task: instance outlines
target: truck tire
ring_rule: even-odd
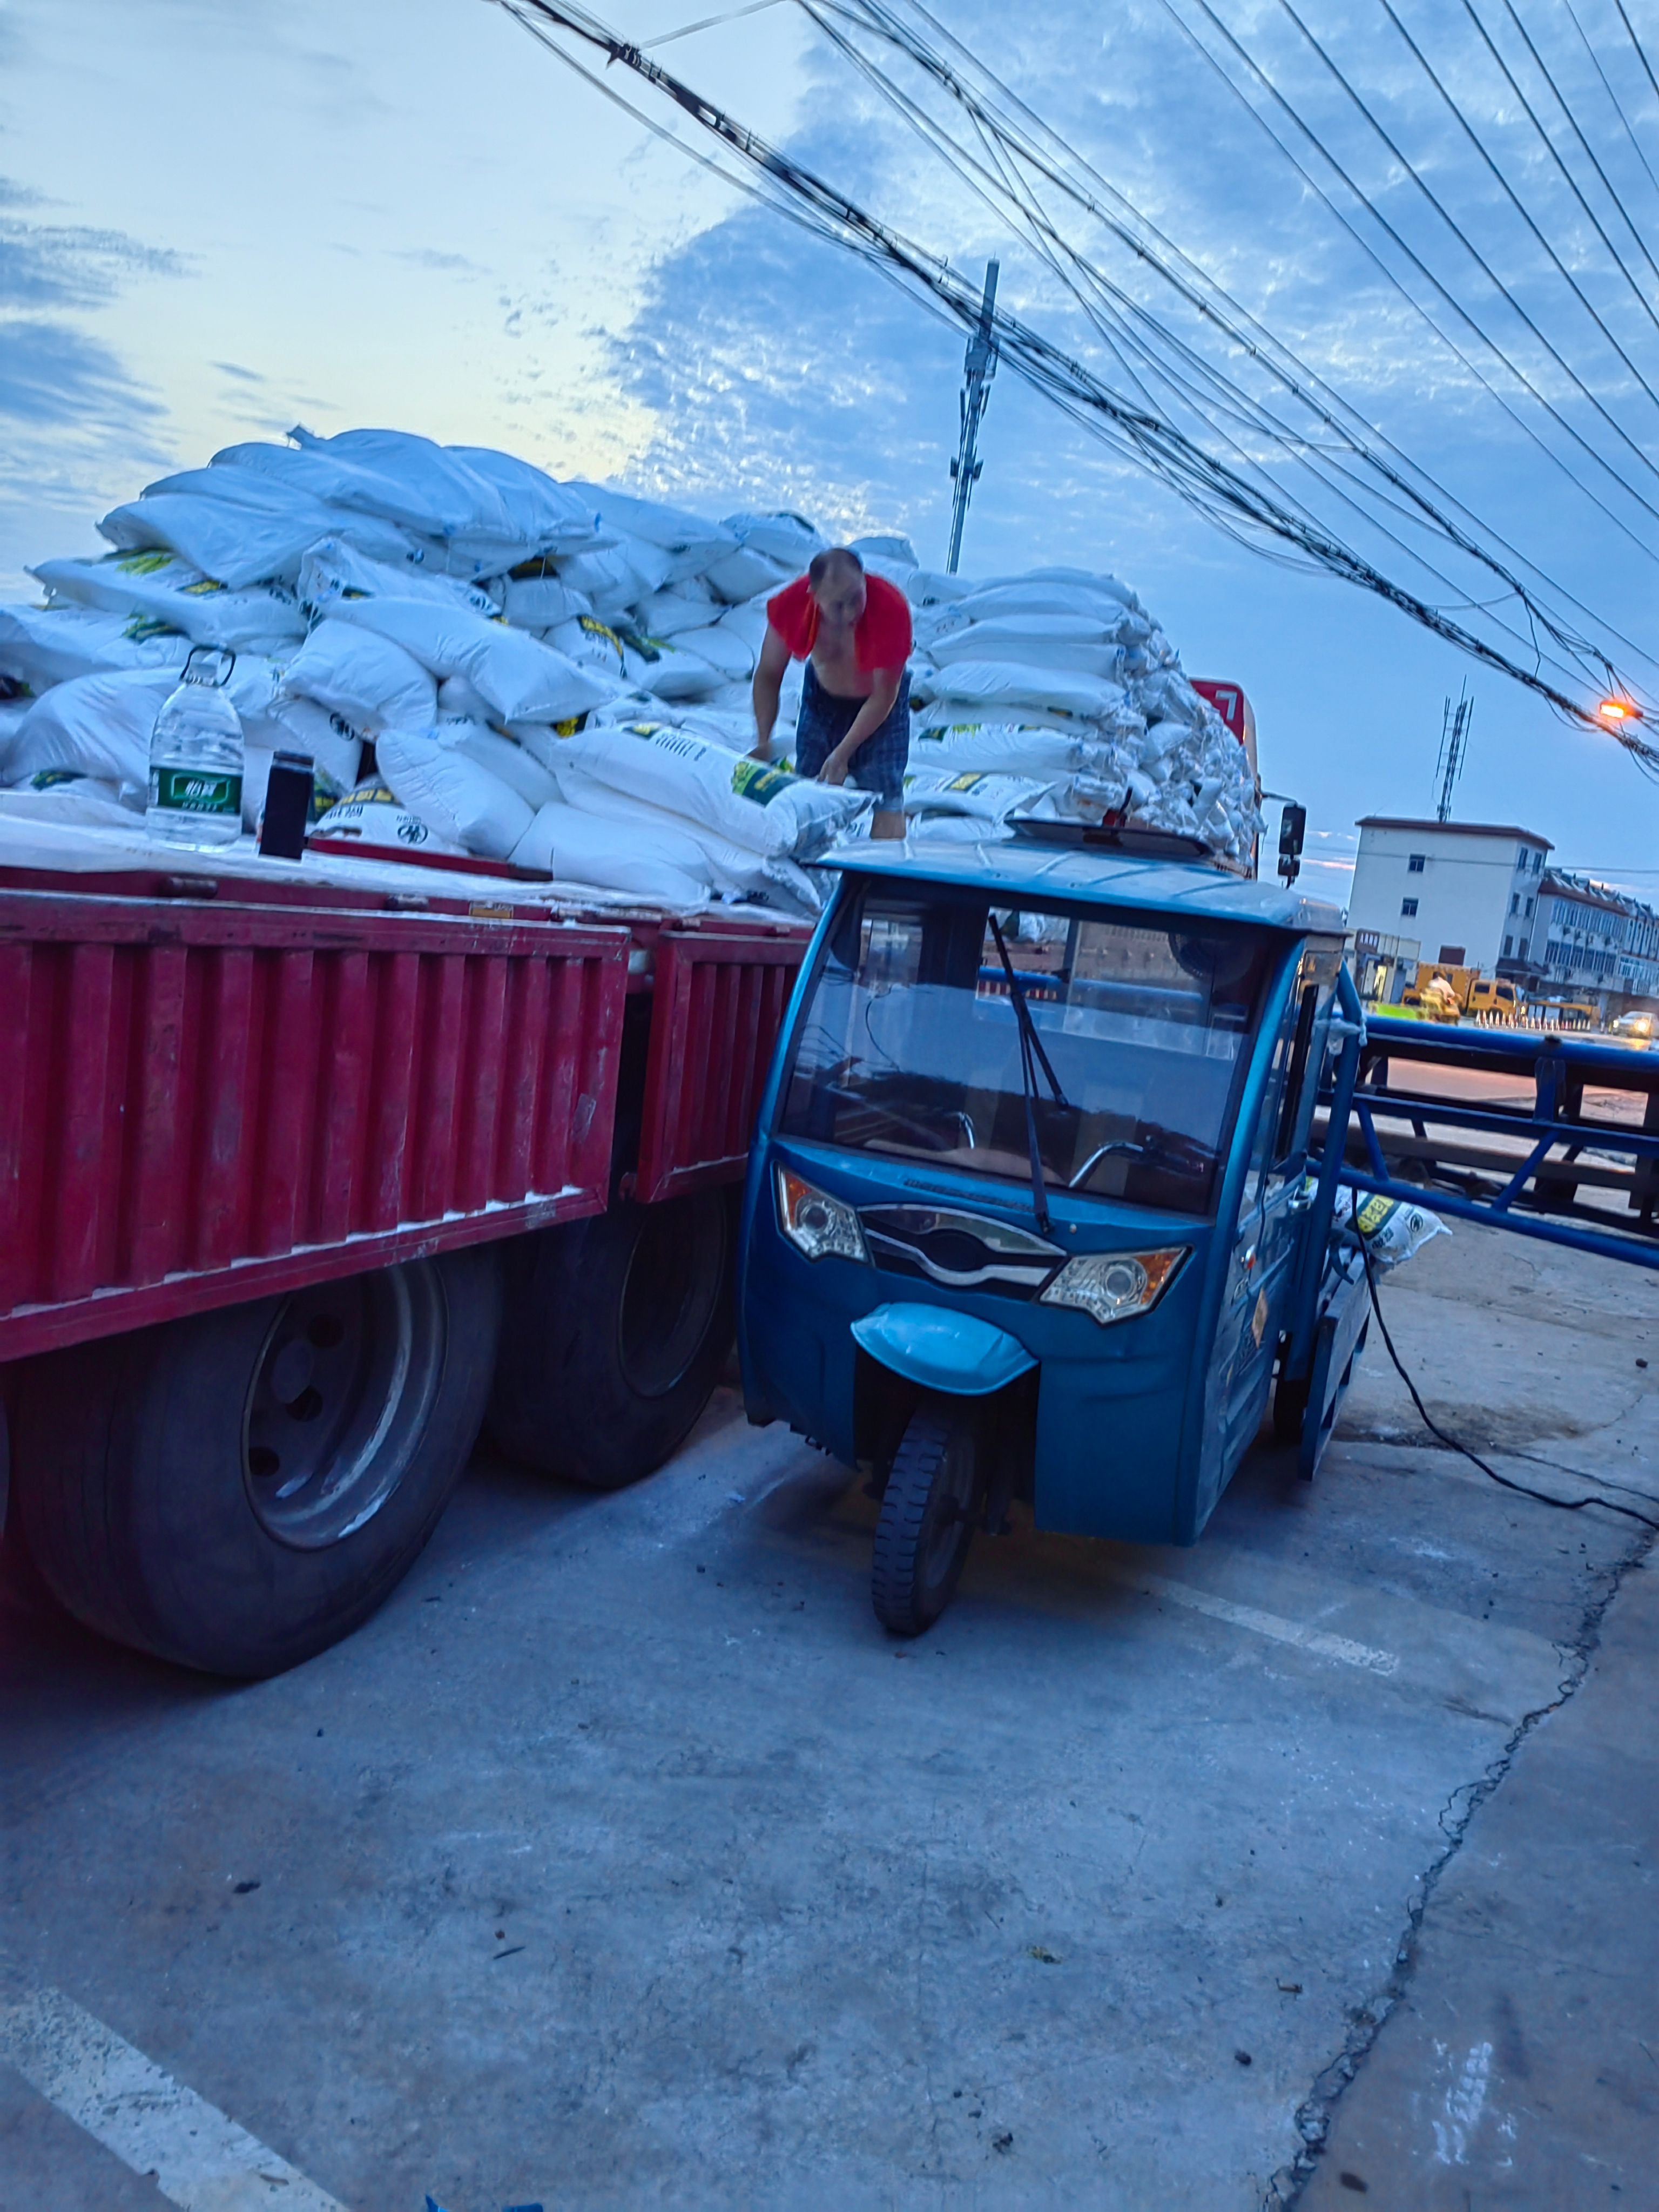
[[[499,1273],[494,1249],[482,1247],[386,1268],[75,1347],[31,1364],[23,1381],[14,1476],[16,1502],[31,1557],[54,1595],[84,1625],[112,1639],[204,1672],[248,1679],[276,1674],[317,1653],[361,1624],[396,1586],[424,1546],[466,1462],[483,1414],[500,1322]]]
[[[981,1424],[973,1407],[960,1401],[928,1396],[913,1413],[896,1455],[884,1496],[875,1538],[872,1593],[877,1619],[894,1635],[915,1636],[931,1627],[951,1601],[963,1568],[985,1490]]]
[[[514,1240],[507,1246],[501,1346],[489,1417],[489,1432],[507,1455],[538,1472],[603,1491],[622,1487],[662,1465],[706,1407],[733,1340],[732,1282],[735,1241],[729,1195],[711,1189],[650,1206],[617,1200],[605,1214]]]

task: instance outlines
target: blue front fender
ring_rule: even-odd
[[[1037,1364],[1032,1354],[1010,1334],[974,1316],[919,1303],[887,1303],[851,1324],[851,1334],[862,1349],[883,1365],[921,1387],[958,1395],[986,1395],[1000,1389]]]

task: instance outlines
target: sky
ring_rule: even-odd
[[[238,440],[375,422],[519,452],[559,475],[604,478],[719,514],[757,506],[805,511],[832,535],[897,530],[943,564],[963,340],[890,285],[697,167],[691,125],[665,143],[478,0],[0,0],[0,598],[33,596],[26,562],[97,548],[96,518],[153,478]],[[1052,0],[1040,11],[979,0],[934,0],[940,19],[1176,242],[1471,513],[1582,601],[1583,634],[1648,641],[1659,562],[1659,410],[1641,383],[1659,364],[1659,268],[1639,257],[1659,231],[1659,103],[1607,1],[1516,2],[1631,222],[1591,196],[1637,281],[1628,285],[1454,0],[1399,0],[1399,14],[1560,252],[1554,271],[1376,0],[1310,0],[1304,18],[1395,140],[1390,154],[1273,0],[1215,2],[1426,264],[1495,328],[1567,426],[1552,428],[1527,400],[1507,413],[1385,277],[1182,33],[1166,0]],[[1348,585],[1285,567],[1237,543],[1004,371],[993,387],[963,567],[984,574],[1060,562],[1113,571],[1139,590],[1194,674],[1240,682],[1255,706],[1264,782],[1310,807],[1309,888],[1341,899],[1359,815],[1432,813],[1443,701],[1468,683],[1476,702],[1458,817],[1517,823],[1553,840],[1558,860],[1659,898],[1658,793],[1607,737],[1565,726],[1540,701]],[[1122,389],[1123,368],[1003,215],[970,194],[789,0],[651,47],[660,62],[964,272],[1002,258],[1002,302]],[[1085,216],[1069,233],[1124,290],[1221,359],[1199,325]],[[643,43],[725,11],[718,0],[598,0],[596,13]],[[1327,501],[1323,513],[1381,565],[1407,572],[1401,550]],[[1455,217],[1469,250],[1452,240],[1402,167],[1408,158]],[[1633,128],[1626,135],[1594,70],[1593,47]],[[1606,495],[1598,508],[1570,482],[1562,459]]]

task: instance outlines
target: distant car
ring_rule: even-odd
[[[1654,1012],[1644,1011],[1628,1013],[1615,1018],[1609,1026],[1608,1034],[1614,1038],[1636,1048],[1652,1048],[1656,1039],[1656,1024],[1659,1018]]]

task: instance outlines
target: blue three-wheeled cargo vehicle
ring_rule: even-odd
[[[1311,1125],[1322,1078],[1332,1126],[1345,1127],[1362,1035],[1336,908],[1209,865],[1194,846],[1048,827],[997,845],[870,846],[841,862],[840,879],[796,989],[761,1115],[746,1195],[739,1328],[750,1418],[783,1419],[881,1486],[872,1592],[878,1618],[896,1634],[920,1633],[951,1601],[975,1528],[1000,1530],[1016,1497],[1046,1529],[1150,1542],[1194,1541],[1257,1432],[1277,1380],[1274,1424],[1314,1471],[1370,1310],[1362,1254],[1330,1231],[1342,1146],[1310,1164]]]

